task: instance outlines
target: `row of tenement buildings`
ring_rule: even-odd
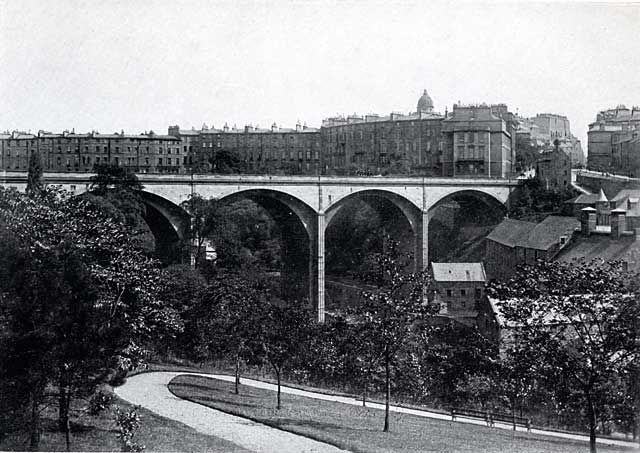
[[[119,164],[141,173],[182,173],[197,172],[279,174],[342,174],[359,175],[410,174],[426,176],[466,176],[509,177],[515,173],[515,161],[517,120],[504,104],[492,105],[454,105],[452,111],[440,114],[433,111],[433,102],[425,90],[418,102],[416,112],[408,114],[393,113],[387,116],[376,115],[337,117],[325,119],[319,129],[299,124],[293,129],[283,129],[274,124],[270,129],[255,126],[210,128],[205,125],[199,130],[183,130],[176,126],[169,127],[167,136],[149,132],[133,136],[122,132],[113,134],[64,132],[59,134],[41,131],[36,134],[17,132],[0,134],[0,168],[9,171],[25,171],[28,167],[29,155],[39,152],[45,171],[89,172],[95,164]]]
[[[635,176],[640,176],[640,107],[635,106],[630,109],[620,104],[615,108],[599,112],[595,122],[589,125],[588,136],[588,169]]]

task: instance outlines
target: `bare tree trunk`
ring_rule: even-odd
[[[277,410],[281,409],[281,387],[280,370],[276,368],[277,384]]]
[[[65,434],[66,451],[70,451],[70,428],[69,411],[71,398],[68,387],[64,385],[60,385],[59,396],[59,418],[58,422],[59,426],[59,430]]]
[[[385,348],[385,389],[386,387],[385,396],[385,416],[383,432],[389,432],[389,423],[390,401],[390,362],[389,349],[387,345]]]
[[[38,408],[38,402],[36,396],[32,395],[31,409],[30,420],[30,450],[37,451],[39,447],[40,437],[40,416]]]
[[[596,433],[597,419],[595,409],[590,391],[586,391],[586,397],[588,406],[587,409],[587,413],[589,422],[590,438],[590,453],[597,453],[596,438]]]
[[[363,382],[363,387],[362,402],[362,406],[365,407],[366,407],[367,389],[367,382],[366,377]]]
[[[515,395],[512,399],[512,420],[513,430],[516,431],[517,424],[516,423],[516,399]]]
[[[239,352],[237,355],[236,353],[235,372],[235,395],[239,394],[240,376],[240,357]]]

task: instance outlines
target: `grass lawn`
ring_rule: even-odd
[[[351,451],[367,453],[380,452],[517,452],[522,453],[545,452],[589,452],[589,447],[587,443],[551,438],[532,434],[424,418],[406,414],[391,413],[391,433],[382,433],[384,411],[317,400],[294,395],[282,394],[283,409],[275,410],[275,392],[241,385],[241,395],[234,395],[232,383],[202,377],[178,376],[170,383],[169,388],[176,396],[299,434],[329,443]],[[607,447],[598,445],[598,452],[637,451],[620,447]]]
[[[164,452],[173,451],[206,452],[246,452],[248,451],[222,439],[202,434],[185,425],[159,416],[147,410],[141,408],[137,410],[141,420],[141,426],[135,437],[136,441],[146,446],[146,450]],[[122,409],[129,409],[133,406],[122,400],[115,397],[114,406],[96,418],[85,415],[78,419],[82,407],[76,407],[72,414],[71,451],[121,451],[120,440],[116,437],[117,431],[112,410],[116,405]],[[40,445],[40,451],[66,451],[66,446],[63,433],[57,432],[57,410],[54,406],[44,410],[42,424],[43,429]],[[12,433],[0,445],[0,451],[24,451],[28,449],[28,439],[26,435],[19,436]]]

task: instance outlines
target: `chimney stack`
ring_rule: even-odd
[[[586,236],[590,236],[592,232],[595,232],[596,228],[596,208],[588,207],[581,210],[581,230],[582,234]]]
[[[611,212],[610,223],[611,221],[611,234],[613,239],[619,239],[626,230],[626,211],[623,209],[612,209]]]

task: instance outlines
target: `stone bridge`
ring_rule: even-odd
[[[519,184],[519,180],[477,178],[367,177],[219,175],[175,175],[139,174],[138,178],[144,186],[144,199],[150,209],[148,223],[157,241],[177,240],[184,236],[190,218],[180,205],[193,194],[228,202],[243,199],[251,199],[261,205],[282,225],[287,225],[284,236],[296,229],[303,234],[290,234],[290,241],[307,243],[308,274],[310,298],[317,306],[319,322],[324,319],[325,232],[333,217],[352,200],[363,200],[375,207],[376,201],[391,204],[409,223],[415,244],[415,266],[418,271],[428,266],[428,230],[430,217],[437,206],[462,196],[483,203],[487,209],[505,212],[514,191]],[[91,173],[44,173],[45,183],[59,185],[79,195],[89,189]],[[26,172],[2,172],[0,176],[0,184],[22,190],[26,187]]]

